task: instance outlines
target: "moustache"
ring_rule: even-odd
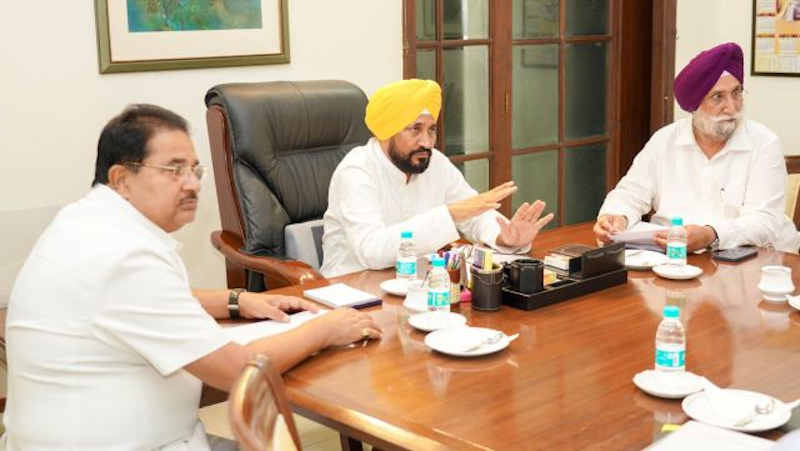
[[[714,123],[731,121],[738,120],[741,116],[740,114],[736,114],[734,115],[724,115],[712,117],[710,118]]]
[[[431,149],[423,148],[422,147],[415,150],[410,153],[409,158],[412,157],[416,154],[424,154],[428,159],[432,155],[432,151]]]
[[[195,203],[198,199],[198,198],[197,194],[193,193],[191,193],[182,198],[180,202],[183,203],[191,201],[195,201]]]

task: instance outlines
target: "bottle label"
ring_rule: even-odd
[[[450,290],[446,289],[444,290],[437,289],[433,290],[428,290],[428,299],[427,304],[429,308],[434,307],[446,307],[450,305]]]
[[[686,245],[682,243],[678,245],[668,243],[666,249],[667,250],[666,254],[669,259],[680,259],[678,260],[686,259],[687,255],[687,249]]]
[[[396,263],[396,271],[397,275],[404,276],[412,276],[416,274],[416,261],[404,261],[398,260]]]
[[[655,364],[656,368],[677,370],[685,368],[685,347],[681,346],[663,346],[656,348]]]

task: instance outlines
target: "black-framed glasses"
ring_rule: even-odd
[[[147,164],[136,162],[129,162],[128,165],[141,167],[145,167],[164,170],[164,171],[171,172],[175,178],[182,178],[188,181],[190,174],[193,174],[198,181],[201,181],[206,173],[206,166],[202,165],[189,166],[187,165],[159,165]]]

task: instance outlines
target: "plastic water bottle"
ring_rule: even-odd
[[[407,280],[415,279],[417,276],[417,258],[414,247],[413,238],[413,233],[410,231],[403,231],[401,234],[401,238],[398,250],[396,264],[396,279]]]
[[[684,266],[687,262],[687,248],[688,236],[686,230],[683,226],[683,221],[681,217],[674,217],[671,221],[672,225],[667,236],[667,241],[666,252],[668,259],[668,264]]]
[[[432,267],[428,275],[428,297],[427,299],[428,311],[445,312],[450,312],[450,302],[451,282],[448,274],[444,267],[445,263],[442,257],[436,256],[431,260]]]
[[[680,315],[680,308],[673,305],[664,306],[663,314],[663,318],[657,329],[655,341],[655,370],[660,371],[669,372],[685,370],[685,355],[686,341],[684,329],[679,317]]]

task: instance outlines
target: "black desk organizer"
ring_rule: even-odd
[[[577,271],[570,273],[556,271],[559,280],[538,291],[529,294],[516,291],[510,283],[502,285],[502,303],[522,310],[531,310],[615,286],[625,284],[627,280],[627,271],[624,265],[624,243],[616,243],[611,245],[585,252],[581,257],[581,264]],[[510,281],[510,277],[506,277],[506,281]],[[540,266],[540,272],[544,266]]]

